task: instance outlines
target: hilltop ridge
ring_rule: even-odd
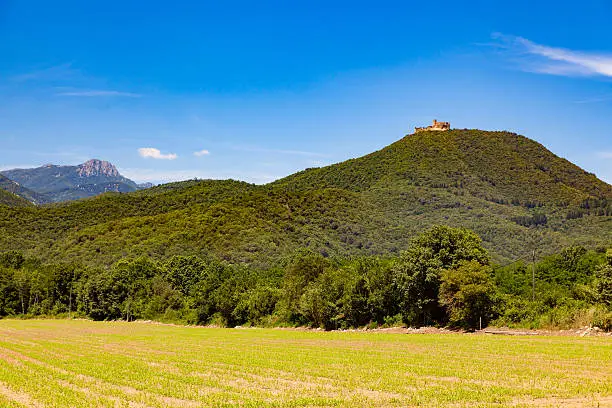
[[[612,186],[568,161],[557,156],[535,141],[511,132],[454,129],[443,132],[423,131],[409,135],[380,150],[361,157],[325,167],[305,170],[272,183],[274,185],[295,189],[301,189],[325,186],[360,191],[399,181],[412,185],[439,188],[457,188],[479,197],[506,202],[525,204],[569,205],[590,197],[612,199]]]

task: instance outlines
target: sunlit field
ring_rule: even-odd
[[[394,334],[378,332],[325,332],[281,329],[227,329],[184,327],[139,323],[50,320],[1,320],[0,325],[0,407],[91,407],[309,406],[612,406],[612,337],[502,336],[459,334]]]

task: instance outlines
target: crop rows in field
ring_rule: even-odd
[[[0,324],[0,407],[169,407],[232,406],[601,406],[612,405],[612,341],[606,337],[502,337],[454,334],[440,335],[417,335],[347,332],[325,332],[273,329],[220,329],[135,323],[52,320],[2,320]]]

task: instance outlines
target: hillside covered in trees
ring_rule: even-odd
[[[407,325],[444,325],[472,329],[491,324],[536,328],[564,328],[596,325],[606,330],[612,330],[612,251],[589,251],[582,247],[570,247],[531,266],[522,262],[496,267],[478,236],[469,230],[435,226],[416,237],[399,256],[376,257],[330,258],[309,250],[298,250],[280,260],[273,267],[261,268],[209,258],[190,256],[175,256],[158,261],[143,257],[121,260],[108,269],[74,264],[51,264],[11,251],[0,254],[0,316],[79,316],[99,320],[125,320],[146,319],[194,324],[282,326],[304,325],[329,329]]]
[[[612,186],[552,153],[536,142],[516,134],[475,130],[454,130],[446,132],[424,132],[407,136],[393,144],[369,155],[330,166],[305,170],[267,185],[254,185],[236,181],[196,180],[169,184],[131,193],[110,193],[69,203],[21,207],[7,200],[0,210],[0,249],[13,250],[51,262],[75,262],[105,268],[124,258],[141,256],[161,260],[177,255],[219,258],[232,263],[268,267],[297,249],[304,248],[327,257],[397,255],[423,230],[438,224],[470,228],[478,234],[495,262],[501,263],[527,257],[536,248],[538,256],[555,253],[568,246],[579,245],[589,248],[608,247],[612,241]]]
[[[47,202],[36,193],[21,186],[17,183],[7,178],[0,174],[0,204],[8,206],[28,206],[34,203],[41,204]]]

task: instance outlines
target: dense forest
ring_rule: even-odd
[[[122,259],[106,269],[74,263],[48,263],[16,251],[7,251],[0,254],[0,316],[58,316],[83,317],[98,320],[125,320],[146,319],[189,324],[284,326],[309,326],[330,329],[408,325],[443,325],[472,329],[489,324],[536,328],[548,327],[561,328],[592,325],[612,331],[612,249],[587,250],[579,246],[568,247],[559,253],[544,257],[534,265],[522,260],[506,265],[495,265],[477,234],[464,228],[434,226],[414,238],[398,255],[378,256],[326,257],[309,249],[296,250],[271,267],[261,268],[211,257],[173,256],[159,261],[144,257]]]
[[[348,258],[364,256],[398,256],[421,231],[440,224],[471,229],[479,235],[494,261],[502,264],[528,255],[534,246],[543,254],[556,253],[569,246],[580,245],[590,249],[612,243],[612,187],[564,159],[558,157],[536,142],[514,133],[473,130],[453,130],[446,132],[423,132],[408,136],[374,153],[325,167],[308,169],[266,185],[256,185],[230,180],[194,180],[169,184],[131,193],[109,193],[75,202],[37,206],[0,206],[0,248],[18,251],[51,263],[78,263],[96,267],[108,267],[125,258],[145,257],[162,262],[177,255],[219,258],[235,264],[245,263],[260,269],[270,268],[302,247],[329,258]]]

